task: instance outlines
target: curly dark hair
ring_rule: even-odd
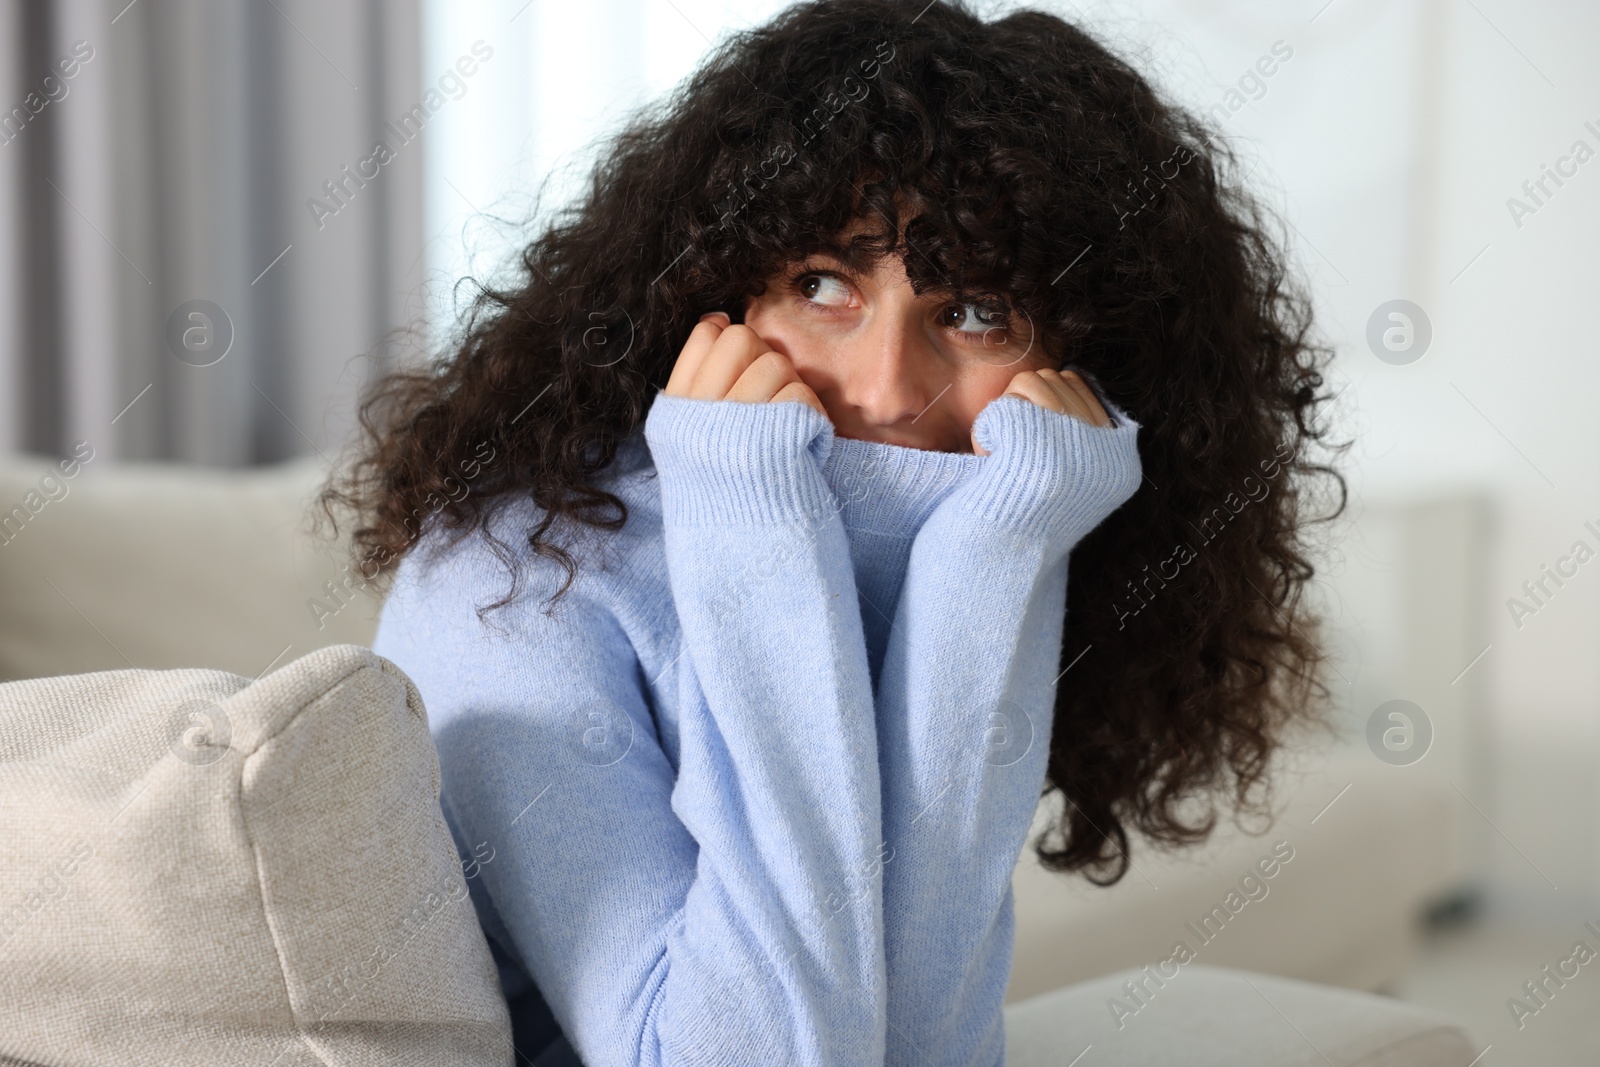
[[[1304,594],[1311,577],[1307,525],[1336,518],[1347,504],[1344,476],[1305,454],[1325,437],[1321,370],[1332,351],[1311,341],[1311,304],[1289,277],[1282,236],[1269,236],[1266,211],[1239,187],[1235,157],[1202,119],[1161,99],[1139,73],[1082,30],[1049,14],[1024,9],[987,22],[959,3],[918,0],[813,0],[725,41],[675,94],[609,141],[583,196],[536,232],[507,284],[480,284],[446,356],[381,378],[361,405],[359,456],[318,498],[329,519],[336,504],[357,514],[351,549],[367,578],[383,582],[432,516],[466,537],[513,495],[529,496],[543,511],[526,548],[562,565],[569,589],[579,562],[558,535],[564,528],[618,531],[628,509],[596,481],[643,418],[701,313],[742,307],[781,268],[834,243],[853,221],[874,223],[856,242],[902,256],[914,289],[1002,293],[1035,324],[1054,360],[1086,370],[1103,395],[1138,418],[1145,484],[1071,552],[1065,634],[1046,787],[1065,795],[1060,821],[1034,843],[1042,864],[1110,885],[1127,873],[1131,830],[1166,849],[1206,839],[1225,800],[1238,812],[1266,812],[1270,762],[1297,724],[1325,725],[1329,691]],[[1313,474],[1332,476],[1339,503],[1326,517],[1308,517]],[[516,598],[519,560],[496,541],[512,590],[479,616]]]

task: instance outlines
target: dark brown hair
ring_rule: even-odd
[[[829,244],[856,218],[882,223],[866,240],[881,252],[899,249],[915,287],[1002,293],[1040,328],[1051,352],[1090,374],[1105,396],[1140,420],[1143,487],[1074,549],[1047,786],[1067,799],[1059,824],[1035,844],[1044,864],[1108,885],[1127,873],[1130,832],[1169,848],[1207,837],[1221,797],[1241,812],[1262,809],[1269,762],[1293,725],[1320,723],[1328,693],[1302,594],[1313,573],[1305,541],[1308,523],[1334,518],[1346,507],[1344,477],[1306,455],[1327,433],[1318,420],[1325,348],[1310,341],[1310,303],[1292,284],[1265,212],[1233,182],[1235,159],[1199,118],[1161,99],[1134,69],[1080,29],[1054,16],[1024,9],[987,23],[957,3],[898,0],[818,0],[725,41],[675,95],[612,140],[582,197],[527,244],[511,284],[481,287],[450,349],[426,369],[391,373],[361,404],[362,449],[341,484],[329,482],[320,503],[354,509],[353,551],[368,578],[389,575],[430,516],[465,537],[513,496],[529,497],[544,510],[525,547],[576,574],[579,561],[557,534],[563,527],[620,530],[627,508],[598,484],[620,441],[637,429],[699,314],[741,307],[778,269]],[[1314,474],[1330,476],[1339,502],[1326,517],[1309,516]],[[503,551],[512,587],[489,611],[516,597],[521,554]]]

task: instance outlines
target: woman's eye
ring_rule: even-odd
[[[1003,311],[975,304],[953,304],[947,306],[941,313],[940,320],[942,325],[962,332],[983,335],[994,329],[1005,329],[1007,325],[1007,317]]]
[[[850,295],[849,289],[841,280],[825,275],[812,274],[804,276],[799,283],[799,291],[807,299],[826,306],[844,306],[849,303]]]

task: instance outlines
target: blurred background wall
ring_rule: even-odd
[[[0,4],[0,401],[0,445],[65,454],[80,439],[113,458],[173,460],[218,467],[249,465],[324,449],[348,435],[355,391],[386,353],[385,334],[405,322],[421,276],[423,139],[392,127],[423,95],[418,10],[405,2],[316,3],[311,0],[3,0]],[[393,160],[361,167],[387,139]]]

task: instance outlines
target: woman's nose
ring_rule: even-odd
[[[877,314],[851,339],[845,357],[845,401],[858,411],[863,422],[882,427],[902,425],[919,415],[927,404],[929,382],[925,380],[930,362],[924,349],[926,343],[902,315]]]

